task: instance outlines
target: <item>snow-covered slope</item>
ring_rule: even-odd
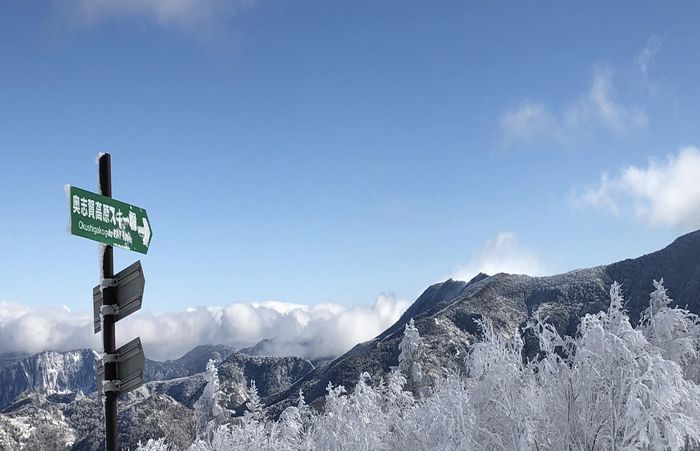
[[[82,349],[64,352],[49,351],[27,356],[11,354],[0,356],[0,412],[25,392],[39,393],[46,396],[61,395],[70,396],[77,393],[88,395],[95,391],[95,363],[99,356],[94,350]],[[164,381],[191,376],[204,371],[208,358],[222,359],[234,352],[233,348],[223,345],[206,345],[196,347],[178,359],[162,362],[147,360],[145,368],[145,381]]]
[[[144,377],[146,381],[162,381],[190,376],[194,374],[203,372],[209,359],[221,360],[226,358],[236,350],[230,346],[222,345],[202,345],[194,348],[178,359],[168,360],[163,362],[147,359],[145,367],[145,372]]]
[[[0,411],[24,392],[31,391],[47,395],[76,392],[91,393],[95,388],[95,373],[94,366],[97,355],[94,351],[86,349],[66,352],[44,352],[11,362],[0,369]]]
[[[99,450],[103,445],[102,403],[94,391],[96,353],[88,349],[65,352],[45,352],[10,362],[0,369],[0,393],[3,403],[0,413],[0,450]],[[205,383],[202,371],[211,357],[217,362],[229,405],[236,407],[245,401],[246,386],[251,379],[259,381],[260,393],[266,396],[283,389],[314,368],[308,360],[295,357],[273,357],[253,356],[237,353],[227,346],[199,346],[178,359],[165,362],[146,361],[146,370],[148,382],[142,387],[120,398],[119,406],[120,442],[125,449],[134,449],[139,441],[145,442],[150,438],[167,437],[171,445],[182,448],[191,442],[194,434],[194,418],[193,405],[202,393]]]
[[[405,324],[412,318],[430,350],[426,371],[438,371],[451,365],[465,355],[472,343],[479,338],[480,329],[475,322],[482,318],[489,318],[496,327],[509,333],[516,332],[538,310],[563,334],[574,335],[581,316],[606,309],[609,303],[608,289],[614,280],[622,283],[628,310],[633,323],[637,321],[642,310],[648,305],[650,292],[654,291],[653,280],[663,278],[670,297],[674,299],[675,305],[686,306],[693,313],[700,314],[700,230],[680,237],[664,249],[641,257],[607,265],[545,277],[534,277],[501,273],[489,277],[481,274],[468,282],[450,280],[430,286],[396,323],[374,339],[357,345],[344,355],[325,365],[320,366],[284,391],[267,398],[266,403],[274,413],[279,413],[287,406],[295,404],[300,388],[308,402],[322,401],[328,382],[352,389],[363,371],[374,377],[384,376],[398,361],[398,346]],[[534,344],[525,337],[527,352],[534,352]]]

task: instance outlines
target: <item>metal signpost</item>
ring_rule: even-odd
[[[101,242],[101,283],[93,289],[94,333],[102,332],[104,355],[97,365],[97,390],[105,396],[105,446],[107,451],[117,451],[118,443],[117,418],[117,396],[133,390],[143,384],[144,354],[139,337],[116,350],[115,342],[115,323],[141,308],[145,280],[140,260],[115,275],[113,261],[113,245],[146,254],[153,236],[145,209],[112,199],[111,180],[111,158],[109,154],[100,154],[98,161],[99,167],[99,195],[70,185],[66,189],[68,196],[71,234]]]

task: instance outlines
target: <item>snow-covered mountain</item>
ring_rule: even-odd
[[[574,334],[581,316],[608,308],[610,284],[614,281],[622,283],[628,311],[634,322],[648,303],[653,279],[663,278],[668,294],[680,305],[700,314],[700,230],[679,238],[666,248],[645,256],[608,265],[546,277],[503,274],[479,275],[469,282],[450,280],[429,287],[396,323],[374,339],[358,345],[342,356],[314,367],[309,361],[295,357],[275,357],[244,354],[226,346],[199,346],[179,359],[164,362],[146,361],[147,384],[121,399],[119,420],[122,446],[129,448],[149,438],[165,437],[175,447],[188,445],[194,436],[194,404],[201,394],[205,383],[202,371],[210,358],[216,359],[221,387],[226,395],[228,408],[238,410],[245,400],[247,383],[254,379],[271,416],[296,403],[300,389],[312,406],[321,404],[328,382],[351,389],[355,385],[361,372],[368,372],[376,381],[398,363],[398,345],[407,322],[412,318],[429,351],[423,368],[428,375],[461,363],[471,345],[480,338],[479,319],[488,318],[500,330],[515,334],[538,311],[562,333]],[[0,449],[64,449],[95,450],[100,448],[102,436],[101,401],[94,395],[94,351],[79,350],[64,353],[46,352],[27,357],[15,355],[0,361]],[[244,351],[254,354],[264,352],[265,342]],[[526,352],[537,352],[536,345],[525,336]]]
[[[479,339],[480,329],[475,321],[484,318],[490,319],[497,328],[508,333],[516,332],[538,311],[563,334],[574,335],[581,316],[606,309],[609,304],[609,288],[614,281],[621,282],[631,320],[636,323],[642,310],[648,306],[650,292],[654,291],[653,280],[663,278],[665,287],[676,305],[685,307],[695,314],[700,314],[700,230],[680,237],[664,249],[644,256],[615,263],[546,277],[534,277],[501,273],[490,276],[480,274],[469,282],[450,280],[430,286],[396,323],[374,339],[357,345],[345,354],[326,364],[321,365],[284,391],[273,395],[264,400],[274,414],[278,414],[287,406],[295,404],[301,389],[307,402],[322,402],[329,382],[352,389],[363,371],[375,378],[385,376],[398,362],[398,346],[406,323],[412,318],[430,350],[427,371],[439,372],[461,362],[473,342]],[[536,344],[526,336],[526,350],[534,354]]]
[[[95,374],[94,365],[98,355],[94,351],[87,349],[66,352],[43,352],[20,359],[8,358],[0,368],[0,411],[6,407],[24,392],[29,391],[49,395],[70,393],[75,392],[90,393],[95,390]]]
[[[223,360],[236,351],[234,348],[226,345],[202,345],[194,348],[178,359],[168,360],[163,362],[147,359],[144,371],[144,377],[146,381],[162,381],[185,377],[205,371],[206,366],[209,359]]]
[[[26,449],[31,450],[99,450],[103,444],[103,429],[102,404],[95,392],[95,375],[94,364],[98,354],[90,350],[77,350],[66,352],[46,352],[6,362],[0,369],[0,384],[3,403],[0,409],[0,450]],[[139,442],[155,437],[166,436],[173,446],[184,446],[192,442],[194,434],[194,404],[202,393],[205,383],[202,372],[210,358],[216,360],[231,407],[241,406],[245,399],[245,388],[250,380],[257,380],[261,396],[269,396],[273,393],[282,390],[313,369],[313,365],[307,360],[295,357],[277,357],[253,356],[236,352],[229,346],[197,346],[181,358],[164,362],[146,361],[146,385],[122,397],[119,404],[120,444],[126,449],[134,449]]]

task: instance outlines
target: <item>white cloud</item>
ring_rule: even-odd
[[[222,34],[225,28],[225,22],[242,9],[251,6],[255,0],[54,0],[59,15],[69,24],[83,26],[94,26],[110,19],[120,19],[142,17],[153,21],[160,26],[187,33],[205,39],[211,39]]]
[[[582,128],[596,121],[614,132],[623,134],[633,130],[645,128],[648,123],[646,113],[640,107],[628,106],[614,100],[613,78],[614,74],[611,68],[607,65],[594,69],[590,90],[586,96],[567,110],[564,115],[565,127],[570,128]]]
[[[500,122],[500,127],[505,136],[508,141],[517,140],[527,141],[544,136],[549,136],[553,137],[557,140],[561,139],[561,131],[558,119],[541,103],[525,100],[516,108],[506,111],[501,115]]]
[[[565,106],[560,114],[553,113],[546,105],[536,101],[525,100],[521,104],[502,113],[498,123],[506,143],[544,138],[563,143],[572,137],[590,131],[593,127],[601,126],[617,134],[626,134],[632,131],[646,128],[648,121],[645,111],[640,107],[626,104],[617,100],[614,85],[614,71],[607,65],[594,67],[588,91],[577,100]]]
[[[157,359],[174,358],[200,344],[228,344],[238,348],[250,346],[264,339],[273,339],[270,350],[278,355],[297,355],[310,358],[339,355],[358,343],[373,338],[394,323],[411,303],[390,294],[381,294],[372,306],[357,306],[349,307],[337,304],[306,305],[278,302],[236,303],[221,307],[201,307],[166,313],[137,312],[117,325],[118,339],[129,339],[140,336],[149,358]],[[44,350],[65,350],[83,347],[100,348],[99,336],[92,333],[92,316],[84,313],[71,313],[62,308],[41,309],[0,301],[0,353],[12,351],[38,352]]]
[[[522,247],[516,235],[511,232],[501,232],[495,238],[487,240],[483,248],[473,255],[469,263],[457,269],[451,277],[455,279],[468,281],[480,272],[491,275],[501,272],[516,274],[541,275],[545,273],[545,267],[532,252]]]
[[[40,309],[14,303],[0,302],[0,353],[16,351],[22,351],[31,353],[49,349],[72,349],[82,347],[93,347],[99,344],[98,337],[93,334],[92,327],[92,317],[84,313],[74,313],[61,306]]]
[[[635,61],[641,73],[646,74],[653,63],[657,53],[664,41],[664,36],[660,35],[651,35],[649,38],[645,46],[636,57]]]
[[[650,161],[646,167],[629,166],[613,177],[604,172],[599,182],[586,188],[580,193],[574,193],[574,202],[579,205],[602,208],[616,215],[632,212],[637,219],[652,225],[680,226],[689,229],[700,228],[700,150],[695,147],[687,147],[682,149],[675,155],[670,155],[664,162]]]

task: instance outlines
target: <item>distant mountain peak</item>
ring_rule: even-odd
[[[472,285],[470,284],[476,283],[489,277],[491,277],[489,275],[482,272],[480,272],[466,283],[468,284],[466,285]]]

